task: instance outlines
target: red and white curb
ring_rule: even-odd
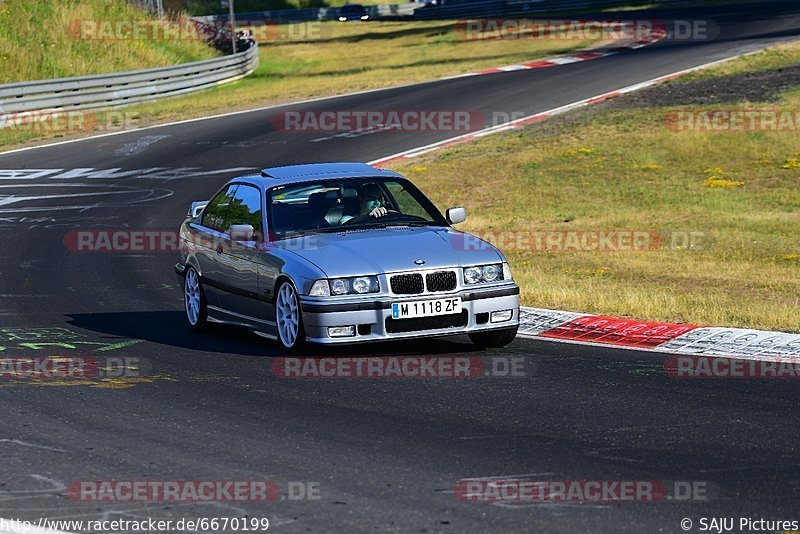
[[[546,340],[599,346],[606,345],[615,347],[675,354],[717,356],[752,360],[800,362],[800,334],[737,328],[713,327],[680,324],[658,323],[571,312],[524,307],[520,309],[519,336]]]
[[[518,128],[579,108],[598,103],[603,101],[677,78],[693,72],[759,52],[760,50],[726,58],[672,73],[622,88],[617,90],[604,93],[555,108],[479,130],[423,146],[411,149],[368,162],[372,165],[380,167],[403,161],[437,150],[496,133]]]
[[[630,50],[636,49],[653,44],[662,40],[667,37],[667,31],[658,29],[653,31],[653,37],[649,39],[634,41],[627,44],[612,48],[606,49],[600,49],[593,51],[586,51],[570,55],[557,56],[541,60],[536,60],[518,64],[485,69],[460,75],[444,78],[447,79],[490,74],[513,71],[546,68],[596,59],[613,55]]]

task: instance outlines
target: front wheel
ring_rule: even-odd
[[[515,339],[518,329],[517,325],[516,327],[499,330],[469,333],[468,335],[471,341],[477,346],[481,348],[496,348],[505,346],[512,342]]]
[[[204,329],[207,325],[207,307],[205,295],[196,270],[192,267],[188,267],[184,279],[184,295],[186,316],[189,324],[192,329],[198,331]]]
[[[296,291],[290,282],[286,281],[280,285],[277,295],[275,307],[277,331],[278,331],[278,341],[284,348],[290,351],[295,351],[302,345],[305,339],[305,334],[302,322],[302,316]]]

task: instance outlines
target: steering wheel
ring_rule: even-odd
[[[388,209],[386,215],[379,217],[374,217],[368,214],[360,215],[347,220],[342,225],[356,224],[361,223],[368,221],[380,221],[385,220],[388,218],[395,218],[402,215],[401,213],[395,210]]]

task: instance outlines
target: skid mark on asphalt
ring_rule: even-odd
[[[9,443],[20,446],[24,447],[28,447],[46,450],[63,453],[69,452],[67,450],[41,445],[35,444],[17,439],[1,438],[0,443]]]
[[[589,457],[619,462],[636,463],[642,463],[646,461],[645,459],[640,459],[620,456],[612,453],[618,450],[610,448],[608,449],[595,449],[587,451],[584,455]]]
[[[107,184],[71,183],[24,183],[20,184],[6,184],[0,185],[0,189],[23,190],[29,188],[50,188],[46,194],[17,194],[17,190],[5,195],[0,194],[0,213],[42,212],[53,211],[76,210],[82,211],[94,208],[107,208],[136,207],[140,204],[159,200],[172,196],[174,192],[169,189]],[[48,201],[70,199],[80,198],[82,203],[61,205],[43,201]],[[87,190],[72,193],[64,192],[79,188]],[[31,204],[44,203],[45,205],[31,206]]]
[[[1,506],[5,501],[15,501],[38,498],[43,496],[50,497],[59,497],[66,493],[67,485],[62,482],[43,475],[35,474],[27,474],[19,476],[4,477],[4,481],[3,489],[0,491],[0,510],[6,511],[10,509]],[[24,486],[29,485],[31,480],[37,483],[42,483],[46,487],[37,488],[20,489]]]
[[[602,371],[614,372],[622,370],[640,376],[650,376],[667,375],[663,364],[655,364],[643,362],[613,361],[615,362],[601,363],[595,364],[595,369]]]
[[[528,437],[535,436],[532,434],[495,434],[493,435],[467,436],[458,437],[459,440],[470,440],[493,439],[504,439],[509,438]]]
[[[152,145],[164,139],[171,137],[170,135],[152,135],[148,136],[145,136],[134,141],[125,144],[121,147],[114,151],[114,155],[119,156],[130,156],[139,154]]]
[[[164,199],[173,195],[175,191],[168,189],[95,182],[98,180],[146,179],[164,182],[175,180],[228,174],[233,175],[254,170],[254,167],[235,167],[219,169],[203,170],[199,167],[153,167],[140,169],[124,170],[119,167],[104,169],[86,167],[74,168],[0,169],[0,181],[11,181],[0,186],[3,190],[0,196],[0,214],[9,214],[9,217],[0,218],[0,222],[18,222],[16,217],[21,213],[31,213],[65,211],[85,211],[96,208],[117,208],[134,207]],[[31,192],[29,188],[48,188],[41,193]],[[69,204],[69,199],[81,199],[78,203]]]
[[[128,224],[122,223],[112,224],[111,221],[122,218],[118,216],[106,216],[102,217],[92,216],[77,216],[56,218],[51,216],[6,216],[0,218],[0,229],[5,228],[14,228],[19,225],[28,224],[28,229],[32,229],[42,227],[47,229],[60,228],[75,228],[87,224],[91,224],[96,228],[112,228],[117,229]]]

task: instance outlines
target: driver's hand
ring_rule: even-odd
[[[369,214],[370,216],[378,218],[383,216],[387,214],[388,210],[384,207],[377,207],[372,210]]]

